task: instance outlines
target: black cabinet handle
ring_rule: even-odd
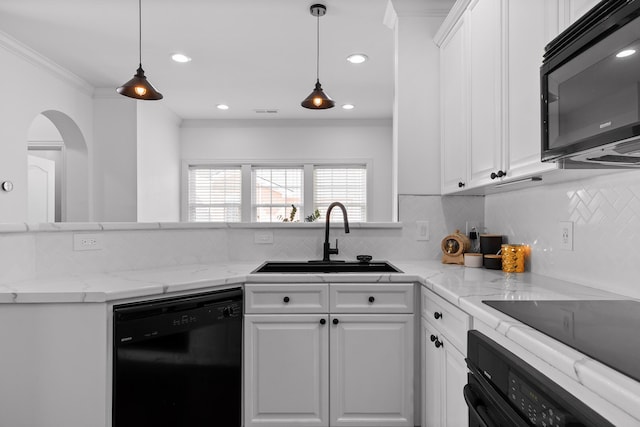
[[[434,317],[436,320],[441,318],[442,317],[442,313],[438,312],[435,312],[434,315]]]
[[[504,171],[500,170],[497,173],[493,172],[491,173],[490,177],[492,180],[497,178],[501,178],[507,175],[508,174]]]
[[[339,319],[335,318],[334,318],[332,322],[333,322],[334,325],[337,325],[339,323]]]
[[[375,300],[376,299],[372,296],[371,295],[368,299],[369,303],[373,303]]]
[[[458,187],[461,188],[465,187],[466,184],[464,182],[460,181],[459,183],[458,181]]]
[[[437,337],[435,335],[431,334],[430,337],[430,341],[432,342],[436,341]]]
[[[320,323],[321,325],[325,325],[326,323],[326,319],[322,318],[321,320],[320,318]]]
[[[286,295],[283,299],[284,304],[285,303],[289,303],[290,302],[290,298],[287,296]]]
[[[437,339],[436,339],[434,343],[436,348],[439,348],[443,346],[443,345],[442,341],[441,341]]]

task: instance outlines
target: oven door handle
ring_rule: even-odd
[[[464,398],[470,411],[470,415],[476,420],[480,427],[497,427],[489,418],[487,410],[485,405],[483,405],[481,400],[472,389],[472,388],[468,383],[463,389]]]

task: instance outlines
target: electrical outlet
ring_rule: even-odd
[[[429,239],[429,221],[423,220],[419,221],[416,221],[417,229],[416,240],[421,241],[428,241]]]
[[[73,234],[73,251],[79,251],[102,250],[104,246],[103,243],[103,234],[89,234],[83,233],[81,234]]]
[[[274,241],[273,236],[273,232],[269,231],[258,231],[254,233],[254,243],[257,244],[273,244]]]
[[[465,228],[465,234],[467,237],[474,227],[479,235],[481,231],[480,228],[480,221],[466,221]]]
[[[559,241],[559,248],[563,250],[574,251],[573,239],[574,241],[573,234],[573,221],[561,221],[559,224],[559,235],[558,233]]]

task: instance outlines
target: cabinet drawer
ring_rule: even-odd
[[[245,313],[328,313],[328,284],[306,284],[292,283],[290,284],[249,284],[245,285]]]
[[[354,283],[352,284],[331,284],[329,293],[330,295],[330,311],[334,313],[413,313],[413,299],[414,285],[411,283],[389,284]]]
[[[421,289],[422,305],[422,316],[441,333],[444,334],[445,338],[455,346],[461,353],[466,354],[467,345],[466,338],[467,332],[471,326],[470,317],[467,313],[430,291],[424,288]]]

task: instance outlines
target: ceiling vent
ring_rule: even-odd
[[[254,112],[258,114],[277,114],[279,110],[275,109],[254,109]]]

